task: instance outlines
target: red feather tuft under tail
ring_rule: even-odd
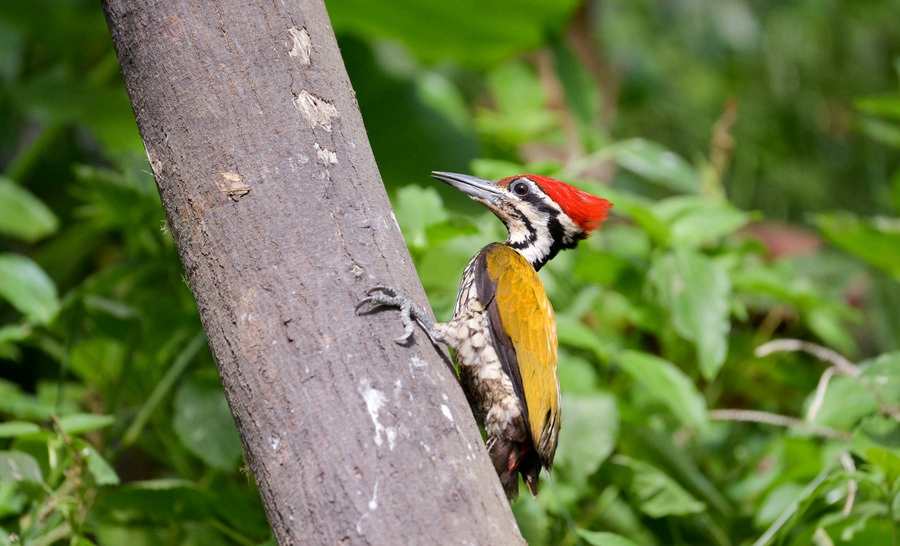
[[[537,495],[541,466],[540,458],[530,441],[522,442],[517,442],[506,439],[498,439],[490,448],[491,458],[505,492],[509,500],[514,500],[518,497],[519,483],[518,477],[520,473],[532,496]]]

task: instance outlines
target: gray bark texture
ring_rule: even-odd
[[[390,284],[422,304],[427,302],[382,185],[361,118],[322,0],[213,0],[105,0],[104,9],[153,173],[252,470],[278,544],[391,545],[434,544],[498,545],[523,543],[460,387],[441,356],[419,329],[410,348],[391,342],[402,330],[396,309],[357,317],[353,306],[374,284]]]

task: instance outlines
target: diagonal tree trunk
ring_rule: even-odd
[[[423,334],[407,349],[391,342],[400,327],[395,311],[357,318],[353,307],[369,287],[379,283],[391,284],[422,302],[426,301],[387,199],[322,0],[244,1],[106,0],[104,8],[152,170],[253,472],[278,544],[519,544],[523,542],[457,381]]]

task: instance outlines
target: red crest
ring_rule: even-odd
[[[552,200],[557,203],[566,214],[586,233],[600,228],[612,206],[611,202],[582,191],[570,185],[548,177],[534,174],[524,174],[503,179],[501,183],[507,183],[518,178],[527,178],[537,183]]]

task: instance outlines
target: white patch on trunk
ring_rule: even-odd
[[[382,433],[387,438],[389,450],[393,450],[396,443],[397,432],[395,427],[386,427],[380,423],[379,417],[379,413],[388,400],[384,393],[374,388],[368,380],[364,379],[360,383],[359,391],[362,395],[365,402],[367,410],[375,426],[375,433],[374,441],[377,446],[381,446],[383,443]]]
[[[315,144],[317,158],[320,162],[326,165],[331,164],[337,164],[338,160],[335,152],[322,147],[321,147],[317,141]]]
[[[311,40],[306,28],[301,28],[292,27],[287,30],[291,36],[293,46],[288,55],[295,58],[303,65],[309,65],[311,56]]]
[[[339,117],[338,111],[333,104],[310,93],[305,90],[301,90],[299,94],[294,98],[293,102],[295,106],[301,113],[308,123],[313,127],[319,126],[330,132],[332,127],[331,124],[332,118]]]

